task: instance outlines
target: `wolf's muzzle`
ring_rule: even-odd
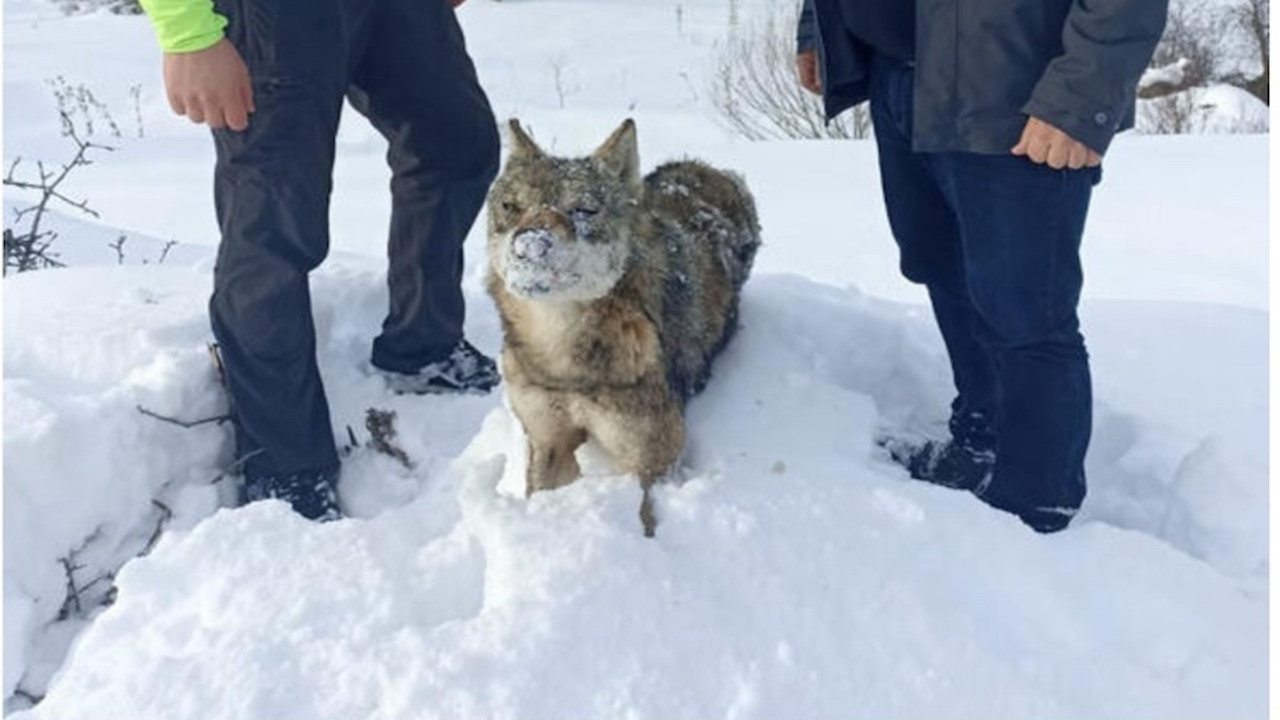
[[[512,255],[521,260],[537,260],[545,257],[552,247],[552,237],[548,231],[540,229],[518,231],[512,238]]]

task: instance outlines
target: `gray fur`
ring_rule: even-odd
[[[499,308],[504,330],[503,370],[512,405],[530,440],[529,493],[574,481],[579,473],[573,451],[590,436],[610,453],[623,471],[638,475],[646,492],[641,514],[650,535],[654,524],[647,488],[673,465],[684,444],[683,406],[707,384],[712,362],[736,330],[739,297],[761,239],[753,200],[740,177],[691,160],[667,164],[641,179],[634,122],[627,120],[590,158],[551,158],[512,120],[512,154],[489,196],[489,291]]]

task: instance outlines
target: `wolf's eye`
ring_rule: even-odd
[[[507,216],[512,217],[518,216],[520,213],[520,209],[518,205],[511,201],[505,201],[500,204],[503,211]]]
[[[594,216],[600,213],[598,209],[590,207],[576,207],[570,213],[574,219],[586,219]]]

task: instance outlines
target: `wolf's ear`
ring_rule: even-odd
[[[511,141],[511,156],[542,157],[544,153],[524,130],[517,119],[511,118],[508,124]]]
[[[604,162],[607,166],[620,174],[625,181],[635,183],[640,181],[638,149],[635,122],[631,119],[627,119],[622,124],[595,152],[593,157]]]

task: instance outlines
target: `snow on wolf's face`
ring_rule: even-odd
[[[607,296],[626,271],[631,252],[631,239],[635,231],[640,185],[633,123],[627,121],[597,152],[588,158],[567,159],[548,156],[512,121],[512,149],[505,171],[495,183],[489,197],[489,265],[512,295],[530,300],[561,301],[591,301]]]

